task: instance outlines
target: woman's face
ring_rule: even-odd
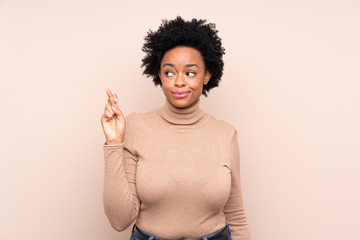
[[[168,101],[174,106],[178,108],[185,108],[194,105],[198,100],[202,93],[203,85],[207,84],[211,76],[210,72],[206,70],[205,64],[202,57],[201,53],[197,50],[191,47],[178,46],[167,51],[164,55],[161,64],[159,74],[162,84],[163,91]]]

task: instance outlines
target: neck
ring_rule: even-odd
[[[167,100],[164,106],[160,109],[160,115],[167,121],[173,124],[182,125],[188,125],[193,124],[197,122],[203,117],[204,113],[199,107],[200,101],[199,99],[196,103],[189,107],[183,108],[178,108],[174,106]]]

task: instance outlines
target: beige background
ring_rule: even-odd
[[[241,168],[243,192],[247,217],[254,240],[360,240],[359,148],[360,144],[360,76],[359,72],[360,40],[360,2],[344,0],[312,1],[259,0],[255,1],[144,1],[0,0],[0,95],[1,99],[0,204],[0,239],[7,240],[129,239],[130,228],[121,234],[112,229],[105,216],[102,206],[103,155],[102,148],[104,138],[99,120],[106,100],[105,88],[110,88],[120,95],[120,106],[124,113],[147,111],[163,105],[164,98],[160,89],[153,87],[151,80],[142,76],[141,62],[143,37],[149,29],[156,29],[163,18],[173,18],[178,14],[189,20],[193,17],[204,18],[216,23],[226,49],[224,77],[220,87],[211,91],[208,98],[202,98],[201,107],[212,114],[231,123],[238,129],[241,154]]]

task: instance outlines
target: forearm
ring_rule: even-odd
[[[116,230],[121,231],[129,227],[136,217],[138,209],[137,210],[136,198],[133,193],[128,179],[127,178],[125,172],[123,148],[123,144],[119,144],[117,145],[104,145],[104,154],[105,166],[104,179],[103,198],[104,210],[111,224]]]
[[[225,207],[224,212],[232,233],[232,240],[250,240],[250,233],[245,213],[244,208],[241,189],[240,174],[240,156],[237,138],[237,132],[235,131],[231,142],[230,151],[231,178],[231,189],[229,198]]]
[[[230,205],[232,204],[228,205],[228,210],[225,215],[226,215],[226,220],[229,225],[232,235],[232,240],[251,240],[250,233],[247,222],[244,209],[241,204],[237,204],[237,206],[232,206]]]

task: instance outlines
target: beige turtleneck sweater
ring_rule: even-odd
[[[241,193],[240,180],[240,168],[239,153],[236,130],[231,125],[204,112],[199,107],[199,101],[190,108],[180,109],[174,107],[167,101],[163,107],[146,113],[133,113],[126,117],[127,124],[124,143],[117,145],[104,145],[105,173],[103,198],[105,212],[112,226],[119,231],[126,229],[136,220],[136,225],[142,230],[157,237],[167,239],[192,238],[208,235],[224,227],[226,222],[229,224],[233,240],[240,240],[251,239],[245,215]]]

